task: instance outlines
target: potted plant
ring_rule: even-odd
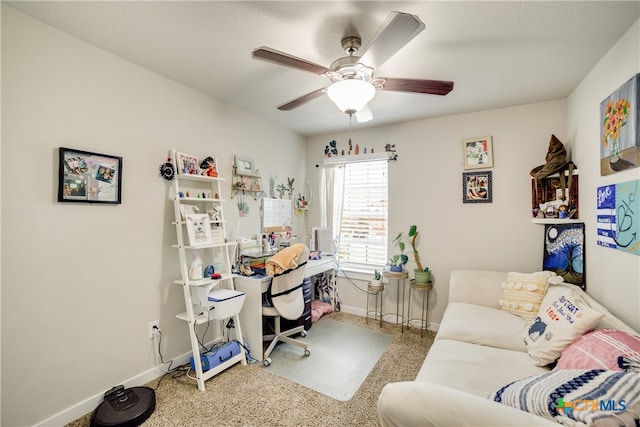
[[[408,256],[403,253],[399,254],[393,255],[393,257],[389,259],[390,265],[390,271],[393,272],[401,272],[403,271],[404,263],[405,265],[408,261]]]
[[[376,269],[374,272],[374,275],[372,281],[371,279],[371,284],[372,286],[381,287],[382,277],[381,272]]]
[[[409,229],[408,233],[399,233],[393,241],[400,248],[401,252],[404,252],[405,246],[405,242],[411,246],[416,266],[414,270],[415,279],[415,283],[420,284],[427,284],[430,280],[430,271],[428,267],[423,267],[417,247],[417,240],[419,233],[417,229],[417,225],[411,225]]]

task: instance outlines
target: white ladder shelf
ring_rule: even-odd
[[[186,312],[178,314],[176,317],[187,322],[198,387],[200,391],[205,391],[205,381],[238,362],[247,365],[244,348],[239,315],[245,295],[241,296],[242,302],[224,305],[209,300],[212,290],[227,289],[235,291],[234,276],[231,272],[231,259],[237,243],[225,241],[227,236],[221,198],[223,178],[181,173],[178,164],[177,153],[174,149],[172,158],[176,172],[170,197],[174,208],[174,224],[176,228],[177,244],[172,246],[178,249],[181,274],[181,278],[173,282],[182,286],[185,300]],[[240,344],[240,353],[204,372],[200,359],[200,345],[196,325],[204,324],[214,320],[221,320],[227,318],[233,318],[235,333],[235,338]],[[207,215],[212,234],[205,244],[191,245],[185,215],[195,213]],[[190,279],[189,271],[191,261],[188,256],[188,252],[201,258],[203,266],[210,265],[218,265],[214,272],[222,274],[218,280],[207,277],[195,280]],[[215,170],[219,170],[214,158]]]

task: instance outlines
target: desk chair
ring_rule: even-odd
[[[267,271],[273,278],[267,292],[267,300],[271,305],[262,307],[263,316],[273,317],[275,325],[275,335],[263,335],[263,341],[273,339],[264,354],[264,365],[268,366],[272,363],[269,356],[279,341],[284,342],[304,348],[304,355],[309,357],[310,353],[309,345],[290,337],[300,332],[303,337],[307,335],[303,325],[285,331],[281,331],[281,318],[292,320],[298,319],[304,313],[303,283],[309,252],[308,248],[301,243],[282,250],[276,254],[267,263]],[[279,267],[274,269],[273,266],[277,263]],[[271,268],[268,263],[272,263]]]

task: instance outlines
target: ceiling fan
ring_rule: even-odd
[[[359,122],[370,120],[372,116],[368,104],[378,90],[418,93],[436,95],[446,95],[453,89],[454,83],[450,81],[379,77],[374,77],[374,69],[382,65],[426,27],[417,16],[400,12],[391,12],[368,46],[360,53],[361,39],[358,35],[345,36],[341,41],[342,48],[348,55],[333,62],[329,68],[314,63],[268,47],[260,47],[253,50],[252,57],[258,59],[328,77],[332,83],[329,87],[320,88],[278,106],[280,111],[289,111],[325,94],[344,112],[349,115],[355,115]]]

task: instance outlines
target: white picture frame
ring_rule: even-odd
[[[186,214],[185,219],[189,244],[191,246],[196,246],[211,245],[213,242],[211,226],[210,220],[208,214]]]
[[[470,138],[463,140],[464,170],[491,168],[493,167],[493,161],[492,136],[484,136],[482,137]]]
[[[238,175],[243,175],[256,176],[257,174],[254,161],[249,157],[238,155],[234,155],[234,164],[236,171],[235,173]]]

